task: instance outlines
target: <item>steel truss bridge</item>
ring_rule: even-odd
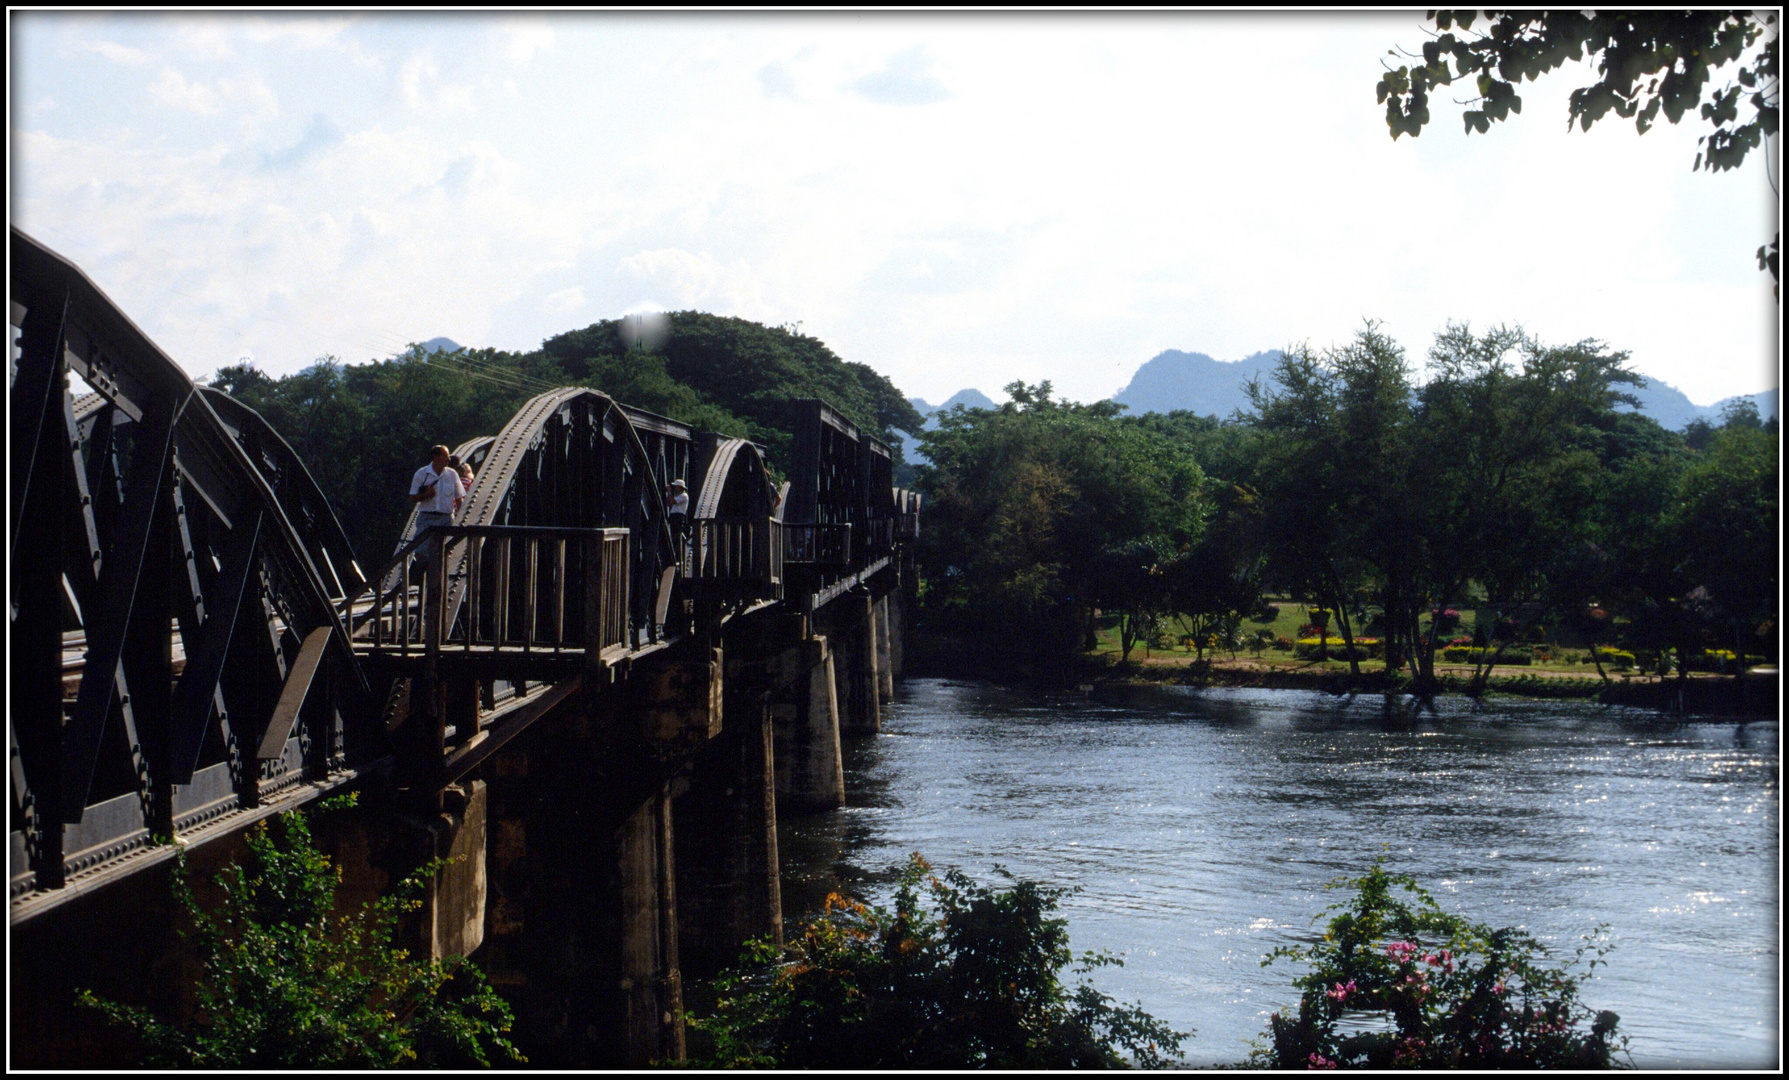
[[[454,525],[407,538],[384,564],[364,568],[302,460],[256,412],[216,389],[197,385],[73,264],[15,228],[11,233],[10,752],[10,911],[14,926],[198,845],[377,774],[423,798],[461,780],[578,688],[625,684],[681,645],[715,640],[718,627],[770,609],[811,618],[843,596],[887,588],[918,528],[919,496],[891,487],[890,450],[821,401],[802,402],[789,480],[774,485],[758,445],[699,431],[584,388],[555,389],[529,400],[501,430],[458,447],[477,475]],[[688,522],[668,514],[663,492],[682,478],[692,495]]]

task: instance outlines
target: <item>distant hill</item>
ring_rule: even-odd
[[[428,353],[443,352],[456,352],[463,348],[460,344],[447,337],[436,337],[422,343],[423,351]]]
[[[1740,395],[1724,399],[1707,408],[1712,420],[1718,419],[1722,410],[1729,404],[1748,398],[1754,402],[1762,419],[1769,419],[1778,416],[1779,398],[1779,390],[1770,390],[1750,395]]]
[[[998,407],[996,403],[978,390],[970,388],[961,390],[939,405],[932,405],[921,398],[910,398],[909,402],[920,415],[925,418],[925,429],[929,430],[937,428],[936,414],[960,404],[973,409],[993,409]]]
[[[1131,414],[1185,410],[1226,419],[1236,410],[1249,408],[1244,386],[1250,378],[1268,376],[1281,356],[1280,349],[1258,352],[1238,361],[1219,361],[1203,353],[1166,350],[1142,365],[1126,387],[1113,396],[1112,400],[1127,407]]]
[[[1772,390],[1750,395],[1739,395],[1724,399],[1708,406],[1697,406],[1679,390],[1660,380],[1648,379],[1644,389],[1624,388],[1641,402],[1639,410],[1650,416],[1668,430],[1680,430],[1696,418],[1718,423],[1723,409],[1735,402],[1749,399],[1756,404],[1761,418],[1768,419],[1778,414],[1778,391]],[[1624,412],[1627,406],[1618,406]]]
[[[1235,410],[1250,407],[1244,387],[1251,377],[1267,378],[1280,358],[1280,350],[1261,351],[1238,361],[1218,361],[1203,353],[1166,350],[1142,365],[1129,383],[1111,399],[1126,406],[1131,414],[1181,410],[1228,419]],[[1775,390],[1725,399],[1707,407],[1694,404],[1683,392],[1659,379],[1649,378],[1644,388],[1624,388],[1640,401],[1639,409],[1670,430],[1679,430],[1696,418],[1718,423],[1722,408],[1745,397],[1754,400],[1763,419],[1777,415],[1779,393]],[[928,410],[916,401],[916,406],[924,415]]]

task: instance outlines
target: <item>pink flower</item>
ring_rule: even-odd
[[[1385,953],[1396,962],[1401,963],[1407,962],[1415,956],[1420,949],[1416,944],[1406,941],[1396,941],[1385,944],[1384,949]]]
[[[1314,1052],[1309,1055],[1307,1068],[1312,1069],[1334,1069],[1338,1067],[1335,1061],[1325,1058],[1320,1053]]]
[[[1329,997],[1338,1002],[1345,1002],[1349,996],[1357,990],[1356,982],[1351,979],[1346,984],[1338,983],[1330,990],[1326,992]]]
[[[1502,995],[1507,993],[1508,988],[1500,980],[1492,987],[1492,992],[1497,995]]]

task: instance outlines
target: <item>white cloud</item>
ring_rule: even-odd
[[[405,62],[400,73],[400,84],[407,104],[412,108],[422,108],[427,101],[423,85],[425,80],[435,78],[439,72],[438,66],[429,56],[417,55]]]
[[[553,49],[556,37],[555,30],[541,19],[512,20],[502,25],[501,29],[505,39],[503,50],[506,59],[515,64],[527,65],[537,53]]]
[[[216,114],[221,106],[221,95],[215,87],[201,83],[190,82],[173,67],[164,67],[159,78],[149,88],[150,94],[163,103],[178,108],[206,115]]]
[[[573,286],[550,294],[541,301],[541,309],[554,314],[565,314],[577,311],[585,307],[587,300],[583,286]]]
[[[209,60],[226,60],[234,58],[236,53],[228,38],[238,21],[227,17],[172,15],[178,27],[178,40],[189,52]]]
[[[403,64],[400,74],[400,85],[406,102],[412,109],[462,110],[471,105],[473,89],[468,85],[443,82],[440,78],[440,69],[433,57],[426,54],[418,54]]]
[[[673,297],[672,309],[717,309],[725,313],[762,304],[762,283],[744,259],[725,263],[708,252],[695,253],[677,248],[665,248],[640,252],[619,261],[618,268],[659,295]]]
[[[144,66],[151,62],[151,57],[144,51],[107,40],[99,40],[85,44],[88,50],[116,62],[130,66]]]
[[[148,87],[150,95],[159,102],[172,108],[205,116],[216,116],[227,109],[249,122],[264,120],[278,114],[278,102],[271,90],[259,77],[251,75],[243,78],[220,77],[214,80],[190,80],[172,66],[164,66],[157,80]]]

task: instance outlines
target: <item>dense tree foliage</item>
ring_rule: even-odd
[[[1073,653],[1084,642],[1095,610],[1109,610],[1135,627],[1162,609],[1161,570],[1203,538],[1207,505],[1204,474],[1191,454],[1156,430],[1120,420],[1114,404],[1081,405],[1053,400],[1048,382],[1032,387],[1017,382],[1006,389],[1012,400],[997,410],[951,409],[919,441],[930,463],[918,471],[928,495],[922,539],[926,559],[928,604],[952,629],[999,648],[1052,657]]]
[[[1119,631],[1120,653],[1177,622],[1198,648],[1230,640],[1267,590],[1284,591],[1322,613],[1318,655],[1334,646],[1359,673],[1365,635],[1391,674],[1407,669],[1418,685],[1435,685],[1435,661],[1454,627],[1434,613],[1456,605],[1480,609],[1474,686],[1482,688],[1510,647],[1560,630],[1685,666],[1706,650],[1769,652],[1776,618],[1777,427],[1736,406],[1715,426],[1673,434],[1634,410],[1625,355],[1594,341],[1550,346],[1517,329],[1452,326],[1436,337],[1420,370],[1375,323],[1338,348],[1288,348],[1271,376],[1251,388],[1252,410],[1226,421],[1181,413],[1124,417],[1111,404],[1069,405],[1020,384],[999,410],[953,410],[927,435],[926,606],[938,627],[996,643],[998,652],[1062,657],[1090,643],[1086,622],[1096,610]]]
[[[710,1065],[754,1068],[1029,1069],[1157,1067],[1173,1063],[1186,1034],[1174,1031],[1134,1006],[1121,1006],[1086,982],[1066,987],[1060,974],[1073,960],[1064,919],[1053,916],[1062,892],[1024,880],[1004,889],[988,888],[953,870],[939,877],[915,854],[899,880],[894,912],[834,894],[821,914],[806,921],[795,940],[781,950],[761,941],[750,947],[741,965],[719,978],[716,1014],[693,1025],[713,1042]],[[1118,960],[1090,953],[1081,960],[1081,971]]]
[[[1777,17],[1776,12],[1688,11],[1561,11],[1485,12],[1436,10],[1428,13],[1436,30],[1420,49],[1421,64],[1389,67],[1376,88],[1392,137],[1419,135],[1430,119],[1430,92],[1469,80],[1479,95],[1461,115],[1466,132],[1488,132],[1490,125],[1522,110],[1516,85],[1569,63],[1597,57],[1597,81],[1571,93],[1567,120],[1586,130],[1609,113],[1632,120],[1643,135],[1661,114],[1674,125],[1693,108],[1712,126],[1692,167],[1717,171],[1734,168],[1778,130],[1780,90]],[[1780,235],[1757,251],[1759,266],[1777,279]],[[1714,75],[1734,64],[1732,83],[1710,87]]]
[[[822,397],[870,433],[891,440],[896,429],[917,433],[924,420],[893,384],[865,364],[843,361],[819,340],[784,328],[768,327],[743,319],[683,311],[668,316],[668,327],[651,352],[661,359],[665,376],[709,403],[749,422],[757,436],[769,444],[774,458],[786,447],[792,426],[791,403],[800,398]],[[574,380],[590,378],[607,391],[619,373],[633,362],[620,321],[608,321],[546,339],[540,353],[558,364]]]
[[[540,350],[518,354],[486,349],[432,354],[416,347],[394,360],[348,365],[329,357],[291,376],[274,379],[248,365],[231,365],[217,371],[210,382],[259,411],[298,452],[341,518],[365,571],[372,573],[394,547],[408,510],[408,481],[435,442],[453,446],[475,436],[495,434],[530,396],[557,386],[592,386],[622,402],[702,428],[763,443],[775,468],[786,465],[792,438],[791,403],[800,398],[822,396],[870,433],[900,446],[896,430],[918,432],[923,420],[893,385],[865,365],[842,361],[817,339],[735,318],[682,311],[666,317],[666,334],[649,349],[625,341],[620,320],[610,320],[548,339]]]
[[[357,1069],[400,1066],[451,1067],[525,1061],[505,1036],[514,1020],[509,1008],[470,962],[417,960],[393,942],[400,914],[421,906],[416,896],[442,861],[426,864],[391,893],[352,912],[336,913],[337,871],[313,842],[304,813],[285,813],[255,827],[247,836],[248,856],[217,875],[223,901],[214,907],[199,903],[183,866],[174,876],[176,893],[191,920],[202,969],[195,986],[196,1008],[190,1023],[173,1025],[146,1011],[82,993],[82,1002],[139,1036],[148,1066],[211,1069]]]

